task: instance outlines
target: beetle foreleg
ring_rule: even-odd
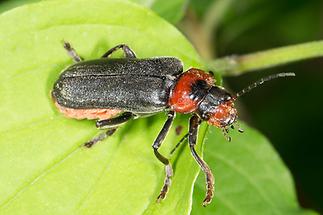
[[[120,49],[122,49],[124,53],[126,58],[136,58],[136,56],[133,50],[128,46],[124,44],[120,44],[116,46],[107,51],[102,57],[103,58],[108,58],[111,54]]]
[[[82,59],[77,53],[73,47],[71,46],[69,42],[63,41],[64,43],[64,47],[66,50],[69,56],[71,56],[74,61],[74,62],[78,62],[82,61]]]
[[[193,115],[190,120],[189,131],[189,138],[188,136],[189,142],[189,146],[192,154],[194,158],[204,173],[206,177],[206,187],[207,189],[206,196],[203,202],[203,206],[205,206],[209,204],[212,200],[214,193],[214,177],[211,171],[211,170],[202,158],[200,158],[194,148],[196,144],[197,136],[198,129],[201,122],[200,118],[196,115]]]
[[[172,167],[168,159],[159,153],[158,150],[166,136],[170,128],[175,117],[175,112],[171,110],[168,114],[168,118],[165,123],[162,129],[155,140],[153,145],[151,146],[153,147],[155,156],[165,165],[165,172],[166,174],[163,186],[158,197],[157,198],[157,202],[159,202],[163,199],[164,199],[167,193],[169,187],[171,183],[171,178],[173,174],[173,172]]]

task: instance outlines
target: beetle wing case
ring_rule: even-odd
[[[65,107],[78,109],[83,108],[114,108],[137,113],[150,113],[163,111],[167,105],[168,97],[171,88],[178,75],[182,73],[183,69],[182,63],[178,59],[169,57],[161,57],[163,58],[139,59],[130,58],[120,59],[103,59],[81,62],[71,66],[66,69],[55,84],[52,94],[58,104]]]

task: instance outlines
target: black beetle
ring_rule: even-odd
[[[198,129],[201,122],[206,121],[211,125],[221,128],[226,136],[229,125],[230,126],[237,121],[237,112],[234,106],[235,99],[266,81],[279,77],[294,76],[294,73],[282,73],[270,76],[254,83],[235,95],[231,95],[223,87],[215,86],[213,76],[193,67],[184,73],[182,63],[179,59],[172,57],[160,57],[144,59],[137,59],[135,53],[125,44],[118,45],[106,52],[101,59],[83,61],[69,43],[65,42],[64,47],[76,63],[64,70],[56,82],[52,91],[52,96],[56,106],[66,117],[81,119],[97,119],[96,126],[101,129],[108,129],[107,132],[87,142],[85,146],[90,147],[95,143],[114,133],[119,125],[131,119],[164,111],[168,111],[168,118],[152,146],[156,156],[165,166],[166,177],[157,201],[164,199],[169,187],[173,171],[169,160],[158,152],[158,150],[166,136],[175,117],[175,113],[192,114],[189,124],[189,131],[182,140],[187,137],[192,154],[206,176],[207,192],[203,202],[204,206],[211,202],[214,190],[214,177],[209,167],[199,156],[195,151]],[[111,54],[120,49],[124,50],[125,58],[115,59],[108,58]]]

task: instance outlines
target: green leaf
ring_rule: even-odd
[[[176,23],[182,19],[185,13],[185,10],[187,6],[189,0],[174,0],[170,1],[160,0],[156,0],[154,4],[153,4],[151,8],[155,11],[161,16],[170,22],[175,24]]]
[[[164,179],[164,167],[154,156],[151,146],[166,117],[163,113],[156,117],[136,120],[125,125],[112,137],[90,149],[85,149],[82,144],[102,132],[97,130],[93,121],[65,119],[54,106],[50,94],[53,85],[63,68],[73,63],[62,47],[62,40],[69,41],[84,59],[99,58],[107,49],[124,42],[134,49],[140,58],[155,56],[176,56],[184,62],[186,68],[193,66],[200,67],[198,55],[185,37],[172,26],[148,10],[132,3],[114,0],[56,0],[36,3],[17,8],[0,15],[0,56],[0,110],[2,114],[0,128],[0,214],[135,214],[189,214],[193,185],[198,171],[198,167],[186,147],[181,154],[171,157],[174,169],[173,183],[165,201],[159,204],[155,203]],[[186,129],[187,119],[180,118],[175,124],[161,149],[162,153],[168,156],[171,149],[180,137],[175,135],[175,126],[181,123]],[[205,126],[200,133],[202,137]]]
[[[194,197],[192,215],[216,214],[225,215],[230,215],[237,214],[242,215],[259,214],[263,215],[267,214],[280,215],[312,215],[317,213],[301,209],[297,202],[293,181],[289,172],[266,138],[250,127],[243,125],[245,131],[242,135],[236,131],[229,132],[233,142],[228,143],[218,129],[211,127],[206,135],[204,154],[204,159],[210,166],[215,176],[215,195],[213,203],[206,208],[201,206],[205,191],[205,186],[204,177],[200,174],[194,188]]]
[[[0,13],[2,13],[3,12],[19,6],[24,4],[36,2],[40,1],[42,0],[4,0],[0,2]]]
[[[128,0],[130,1],[138,3],[150,8],[162,17],[166,19],[168,21],[172,23],[176,23],[184,16],[184,12],[188,3],[188,0],[174,0],[170,1],[160,0]]]
[[[158,0],[127,0],[129,1],[140,4],[147,7],[151,9],[168,21],[175,24],[176,23],[184,16],[184,14],[188,1],[189,0],[174,0],[170,1]],[[40,1],[42,0],[8,0],[0,3],[0,13],[7,10],[14,8],[21,5]]]

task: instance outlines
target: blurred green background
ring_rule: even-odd
[[[224,85],[233,92],[237,92],[251,82],[269,74],[281,72],[296,72],[297,78],[290,80],[277,80],[253,91],[240,99],[239,108],[241,118],[259,130],[269,138],[291,171],[295,181],[299,200],[302,206],[308,208],[314,208],[323,213],[323,143],[320,135],[323,130],[323,59],[312,59],[265,70],[249,73],[235,77],[224,77]],[[242,1],[216,1],[226,5],[226,11],[217,24],[209,43],[203,46],[216,50],[217,57],[221,57],[234,54],[243,54],[288,45],[323,39],[323,0],[282,0],[278,1],[266,0],[244,0]],[[205,21],[205,14],[210,13],[210,9],[215,3],[209,0],[192,0],[189,7],[200,22]]]
[[[320,134],[323,130],[323,112],[323,59],[313,59],[246,74],[240,76],[224,78],[224,85],[233,92],[237,92],[250,83],[266,75],[281,72],[295,72],[297,77],[291,80],[276,80],[256,90],[241,98],[239,104],[240,118],[259,130],[269,138],[291,171],[295,180],[300,203],[303,207],[315,209],[323,213],[323,146]],[[191,0],[176,1],[185,3],[183,20],[176,22],[178,27],[186,34],[204,57],[209,58],[220,57],[235,54],[245,54],[277,47],[323,39],[323,0],[317,0]],[[0,12],[25,3],[35,2],[40,0],[9,0],[0,2]]]

